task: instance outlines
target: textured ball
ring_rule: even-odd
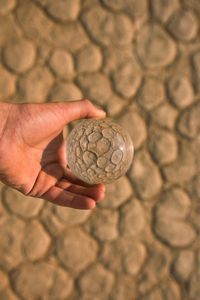
[[[111,119],[107,118],[103,119],[85,119],[79,122],[79,123],[70,133],[67,140],[67,159],[69,167],[76,177],[89,184],[104,183],[109,183],[117,179],[125,174],[130,166],[133,158],[133,154],[134,150],[132,141],[128,133],[119,125]]]

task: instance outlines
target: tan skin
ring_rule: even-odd
[[[95,117],[104,118],[106,114],[95,107],[92,103],[86,100],[62,103],[26,104],[12,104],[0,102],[0,180],[6,184],[20,191],[24,194],[45,199],[55,204],[80,209],[91,209],[95,207],[97,201],[101,200],[104,196],[105,186],[101,184],[90,186],[77,179],[72,173],[67,166],[66,156],[65,141],[63,137],[63,128],[70,122],[78,119]]]

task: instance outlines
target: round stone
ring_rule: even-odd
[[[158,300],[156,299],[163,300],[172,300],[170,299],[177,300],[181,300],[181,296],[180,289],[177,283],[169,279],[163,282],[159,282],[159,283],[157,286],[153,287],[153,289],[144,296],[141,300]]]
[[[133,146],[132,141],[128,133],[119,125],[111,119],[107,118],[105,119],[86,119],[80,122],[71,132],[67,140],[67,160],[70,168],[75,175],[82,180],[90,184],[103,183],[109,183],[123,176],[129,168],[133,158]],[[75,148],[79,151],[74,151]]]
[[[99,240],[102,241],[110,241],[116,239],[118,236],[118,230],[117,228],[119,216],[117,211],[113,211],[108,209],[96,209],[90,218],[90,223],[89,225],[91,233],[92,234]]]
[[[8,278],[6,274],[7,273],[4,273],[1,269],[0,272],[0,291],[4,289],[8,284]]]
[[[138,274],[143,265],[144,262],[146,258],[147,253],[146,248],[143,243],[139,242],[134,239],[128,238],[130,239],[124,238],[120,238],[108,243],[104,243],[102,250],[100,259],[108,268],[117,273],[122,272],[124,272],[130,275],[134,275]]]
[[[155,17],[161,21],[164,22],[166,22],[172,14],[176,11],[179,6],[179,0],[151,0],[151,6],[154,17]]]
[[[175,277],[177,279],[182,282],[187,281],[185,280],[189,279],[190,275],[192,272],[194,268],[195,262],[195,256],[193,251],[189,250],[182,250],[175,258],[172,267],[173,274]]]
[[[130,110],[128,111],[120,117],[119,122],[120,125],[128,131],[132,139],[134,146],[135,150],[137,150],[144,142],[146,138],[147,134],[147,132],[144,120],[142,118],[139,114],[133,111]],[[133,129],[134,127],[134,131]]]
[[[94,264],[96,265],[93,265],[89,268],[87,270],[80,278],[78,283],[81,291],[84,296],[88,296],[89,297],[85,299],[96,299],[95,296],[98,295],[99,299],[106,299],[111,290],[114,283],[114,275],[109,271],[99,264]]]
[[[161,197],[161,201],[157,203],[156,211],[156,215],[164,218],[166,217],[180,219],[187,217],[190,208],[191,202],[190,198],[188,196],[182,189],[178,188],[173,188],[164,192]]]
[[[138,101],[139,103],[142,107],[143,108],[147,110],[150,110],[156,107],[164,100],[165,94],[164,86],[161,81],[153,77],[146,77],[143,84],[140,95],[139,94]]]
[[[154,230],[157,235],[162,241],[166,243],[172,247],[184,247],[190,245],[194,240],[196,236],[196,232],[190,223],[186,219],[189,212],[191,202],[189,198],[186,193],[179,188],[173,188],[166,191],[163,195],[160,202],[157,203],[155,214]]]
[[[47,299],[51,300],[58,299],[62,300],[67,299],[72,290],[73,282],[68,273],[61,268],[57,265],[44,262],[37,262],[33,264],[29,263],[25,264],[15,270],[12,274],[12,280],[15,289],[20,296],[24,299]]]
[[[175,125],[176,119],[178,115],[178,111],[173,108],[172,106],[167,103],[163,103],[151,111],[151,119],[153,122],[161,127],[169,129],[173,129]]]
[[[51,16],[59,21],[63,21],[64,22],[74,20],[77,18],[80,8],[80,0],[61,0],[57,1],[51,0],[47,0],[45,5],[48,12]]]
[[[73,83],[69,82],[59,82],[55,84],[51,90],[48,99],[53,102],[59,101],[57,102],[64,101],[70,101],[82,99],[83,97],[81,90]]]
[[[197,90],[200,91],[199,85],[200,81],[200,51],[197,51],[193,56],[192,58],[193,66],[194,67],[196,80]]]
[[[13,268],[17,266],[23,259],[23,255],[22,251],[21,244],[23,238],[25,225],[23,221],[19,219],[14,216],[7,216],[2,215],[0,218],[0,237],[1,235],[0,244],[0,255],[1,259],[0,262],[0,266],[4,269],[9,271]]]
[[[32,261],[38,260],[44,256],[50,244],[51,240],[47,233],[45,231],[41,224],[36,220],[34,220],[29,223],[26,226],[24,233],[24,238],[22,244],[23,252],[25,257]]]
[[[82,223],[87,220],[87,219],[91,213],[91,211],[89,210],[76,210],[60,206],[52,206],[52,210],[60,222],[67,226],[74,226]]]
[[[148,199],[155,196],[160,190],[162,185],[162,179],[158,168],[152,161],[149,155],[149,154],[144,151],[140,151],[136,153],[135,157],[134,162],[130,171],[130,175],[136,189],[138,193],[142,199]]]
[[[37,102],[41,102],[45,101],[47,95],[48,95],[50,88],[53,83],[53,76],[49,70],[45,67],[43,67],[39,66],[31,70],[22,77],[19,80],[19,88],[20,96],[22,100]]]
[[[169,163],[175,160],[178,154],[178,147],[176,139],[173,133],[169,132],[165,130],[158,129],[156,130],[152,130],[149,135],[148,140],[148,148],[152,156],[156,162],[160,164],[164,164]]]
[[[5,300],[19,300],[19,296],[18,298],[13,292],[10,287],[8,287],[0,291],[0,299]]]
[[[184,220],[179,220],[167,217],[165,218],[161,217],[161,218],[158,217],[155,222],[154,227],[155,232],[158,237],[165,243],[172,247],[185,247],[191,245],[193,241],[194,241],[196,237],[196,233],[193,227],[188,223]]]
[[[77,77],[77,80],[78,84],[84,93],[84,97],[85,97],[94,101],[99,105],[109,105],[107,104],[112,96],[112,92],[111,85],[109,78],[105,75],[101,73],[91,73],[89,74],[82,74]]]
[[[23,73],[25,72],[33,66],[35,60],[36,52],[35,48],[32,42],[29,41],[24,39],[20,39],[22,40],[17,40],[6,45],[4,49],[3,50],[3,56],[6,66],[16,73]]]
[[[122,14],[115,14],[108,11],[100,6],[93,6],[87,10],[83,13],[82,18],[83,22],[87,28],[89,33],[93,37],[95,41],[103,45],[103,46],[107,46],[112,45],[121,46],[129,44],[132,40],[134,32],[134,27],[131,21],[126,15]]]
[[[200,112],[200,103],[199,101],[190,107],[181,114],[178,123],[178,129],[180,133],[187,137],[192,139],[198,137],[198,136],[200,132],[200,120],[199,116]]]
[[[179,39],[185,41],[189,41],[195,37],[198,31],[198,22],[196,17],[193,12],[192,12],[188,10],[189,9],[185,10],[182,9],[174,13],[169,24],[169,29],[174,36]]]
[[[129,200],[121,209],[121,216],[119,225],[120,231],[123,237],[125,237],[130,238],[135,237],[141,233],[145,226],[146,221],[145,220],[145,214],[144,210],[138,199],[133,198],[130,202]]]
[[[91,72],[98,71],[102,64],[102,55],[100,50],[97,46],[90,44],[88,44],[80,50],[79,51],[76,55],[76,60],[75,58],[76,64],[76,70],[79,72]]]
[[[3,100],[7,98],[13,94],[15,93],[16,87],[16,81],[15,76],[10,73],[4,68],[0,66],[0,99]]]
[[[132,189],[131,185],[126,176],[124,176],[119,179],[107,185],[106,192],[105,191],[104,201],[99,202],[99,205],[106,208],[116,208],[122,204],[130,197],[132,193]],[[120,188],[123,186],[123,189]]]
[[[104,4],[105,5],[110,9],[114,11],[123,11],[127,14],[135,21],[142,21],[147,18],[148,12],[148,4],[147,0],[125,0],[127,1],[121,0],[102,0]]]
[[[44,201],[43,199],[36,198],[25,196],[21,193],[13,189],[7,188],[3,188],[2,198],[6,205],[12,213],[22,217],[25,218],[29,218],[37,216],[43,207]]]
[[[136,93],[140,85],[142,79],[140,71],[136,64],[135,66],[132,61],[127,61],[127,62],[119,67],[113,74],[113,78],[116,91],[123,97],[128,98],[133,97]]]
[[[16,4],[16,0],[0,0],[0,15],[5,15],[9,13],[14,8]]]
[[[136,42],[137,44],[137,51],[140,59],[143,64],[148,68],[153,68],[164,67],[172,63],[176,55],[176,47],[175,43],[169,35],[156,23],[150,24],[145,24],[138,34]]]
[[[194,92],[191,84],[189,80],[186,76],[178,76],[178,75],[170,78],[168,82],[168,88],[170,96],[172,101],[176,107],[182,109],[188,106],[192,103],[194,96]]]
[[[73,274],[77,274],[83,270],[96,259],[97,249],[98,251],[97,243],[88,235],[78,228],[71,228],[64,233],[64,234],[59,236],[57,242],[56,246],[56,250],[58,258],[65,267]]]
[[[56,75],[60,78],[65,79],[67,80],[72,78],[74,74],[74,65],[72,56],[69,53],[62,49],[56,49],[53,53],[50,59],[49,63],[51,68]]]
[[[190,180],[197,172],[197,161],[198,155],[196,158],[190,146],[190,141],[188,144],[184,145],[184,143],[180,143],[179,146],[179,155],[178,155],[176,160],[173,162],[165,166],[163,166],[162,172],[164,176],[165,180],[166,180],[171,183],[175,184],[179,184]]]

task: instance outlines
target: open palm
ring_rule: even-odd
[[[85,184],[76,178],[67,166],[65,143],[63,136],[63,129],[67,123],[81,118],[100,117],[105,117],[105,113],[97,109],[87,100],[64,103],[28,104],[9,104],[7,117],[2,131],[0,145],[0,179],[5,183],[17,189],[27,195],[38,197],[48,200],[56,204],[81,209],[90,209],[95,207],[95,202],[103,198],[105,188],[103,184],[91,186]]]

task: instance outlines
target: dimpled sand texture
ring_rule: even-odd
[[[69,167],[76,176],[85,182],[90,184],[103,183],[108,183],[113,181],[124,175],[130,166],[133,158],[133,143],[128,133],[119,125],[109,118],[103,119],[86,119],[81,121],[71,132],[67,140],[67,158]]]

